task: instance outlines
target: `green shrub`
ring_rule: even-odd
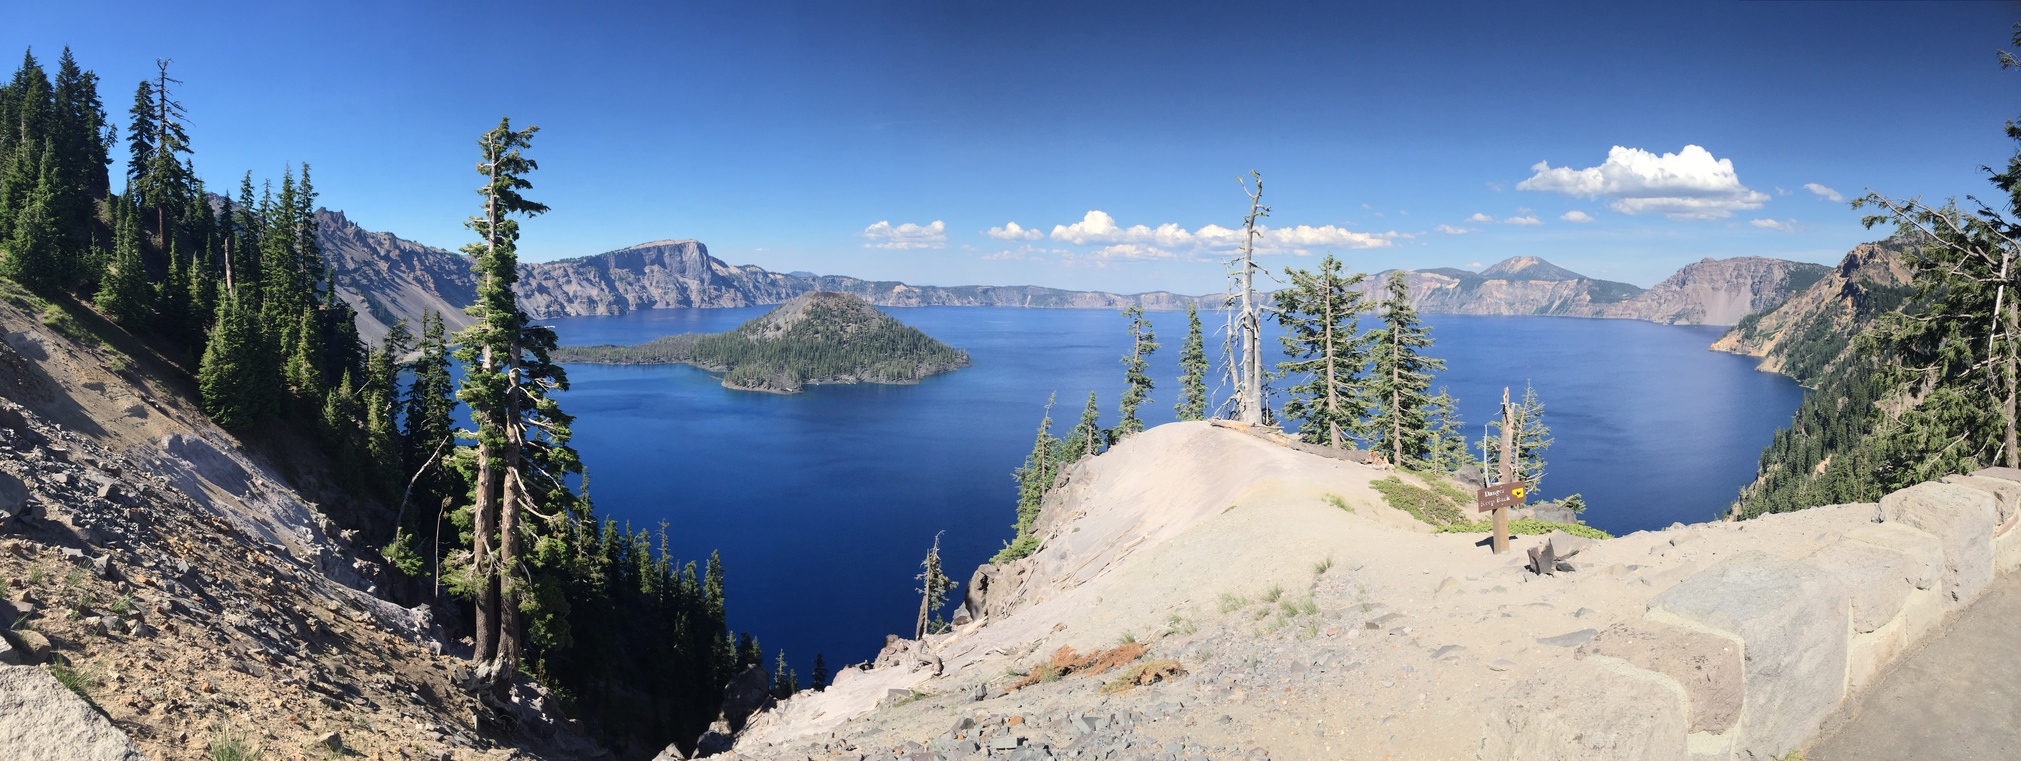
[[[1419,520],[1433,526],[1443,526],[1465,522],[1464,513],[1454,501],[1435,491],[1410,485],[1392,476],[1370,483],[1391,506],[1403,510]]]
[[[1510,532],[1511,536],[1524,535],[1542,535],[1557,531],[1563,531],[1571,535],[1594,539],[1610,539],[1612,535],[1593,527],[1578,523],[1563,523],[1543,521],[1530,518],[1518,518],[1510,521]],[[1493,531],[1492,521],[1484,521],[1452,524],[1439,527],[1438,533],[1488,533]]]

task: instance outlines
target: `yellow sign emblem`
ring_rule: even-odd
[[[1512,490],[1511,494],[1514,498],[1519,499],[1525,498],[1526,488],[1519,486]]]

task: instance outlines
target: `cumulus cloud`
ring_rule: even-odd
[[[1068,225],[1054,225],[1049,236],[1053,241],[1080,246],[1100,246],[1097,257],[1137,259],[1175,258],[1183,254],[1232,251],[1243,243],[1243,231],[1210,224],[1191,230],[1170,222],[1153,227],[1146,225],[1121,226],[1109,213],[1092,209],[1080,220]],[[1300,225],[1280,228],[1259,227],[1258,251],[1262,253],[1304,254],[1314,249],[1335,248],[1357,249],[1387,247],[1397,238],[1410,236],[1398,232],[1372,233],[1358,232],[1332,225],[1317,226]]]
[[[1559,216],[1561,220],[1577,223],[1585,223],[1594,221],[1594,217],[1581,210],[1571,210]]]
[[[1518,184],[1516,189],[1562,193],[1580,198],[1611,198],[1610,208],[1625,214],[1662,214],[1673,219],[1712,219],[1729,217],[1736,211],[1760,208],[1770,197],[1739,183],[1731,159],[1719,159],[1700,146],[1688,145],[1676,153],[1655,154],[1644,150],[1614,145],[1602,165],[1581,169],[1550,166],[1547,161],[1532,165],[1534,175]]]
[[[947,241],[945,223],[939,219],[925,225],[906,223],[894,226],[887,221],[880,221],[865,228],[859,235],[871,241],[866,247],[904,250],[909,249],[944,248]]]
[[[1755,227],[1786,232],[1794,232],[1798,226],[1796,220],[1755,219],[1750,221],[1751,225]]]
[[[1043,238],[1045,234],[1042,230],[1024,228],[1012,221],[1001,227],[993,227],[985,232],[988,237],[999,240],[1013,241],[1022,240],[1037,240]]]
[[[1434,231],[1450,235],[1455,235],[1466,234],[1474,231],[1474,229],[1443,224],[1440,224],[1434,227]]]
[[[1493,217],[1484,213],[1477,212],[1469,217],[1466,221],[1474,223],[1492,223],[1495,221]]]
[[[1538,226],[1543,224],[1539,218],[1533,215],[1526,215],[1524,216],[1507,218],[1501,221],[1506,224],[1511,224],[1521,226]]]
[[[1841,193],[1831,188],[1818,183],[1806,183],[1803,188],[1829,201],[1836,203],[1844,202],[1845,198]]]

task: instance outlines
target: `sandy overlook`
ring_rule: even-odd
[[[1147,430],[1071,470],[1047,500],[1043,549],[1029,558],[979,572],[967,591],[978,619],[921,644],[899,641],[868,671],[845,670],[827,693],[803,694],[755,720],[734,751],[742,758],[831,758],[918,750],[959,757],[966,743],[1012,742],[1068,759],[1142,748],[1179,758],[1716,758],[1779,755],[1809,742],[1841,701],[1867,685],[1882,667],[1976,596],[1998,570],[2021,564],[2021,546],[2012,537],[2021,472],[1921,485],[1874,504],[1821,508],[1742,523],[1702,524],[1577,544],[1566,571],[1539,576],[1524,568],[1523,550],[1541,538],[1517,537],[1515,553],[1493,556],[1474,534],[1433,534],[1368,487],[1391,471],[1305,453],[1207,423],[1178,423]],[[1174,659],[1187,673],[1150,685],[1103,695],[1109,676],[1068,676],[1014,690],[1007,689],[1064,645],[1084,654],[1132,641],[1148,646],[1147,659]]]

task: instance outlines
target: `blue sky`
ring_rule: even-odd
[[[1512,255],[1536,255],[1589,275],[1649,285],[1695,259],[1758,254],[1830,263],[1871,234],[1831,195],[1983,193],[1980,165],[2003,162],[2014,149],[1999,128],[2021,108],[2021,74],[1997,68],[2017,7],[2008,3],[1692,3],[1504,4],[881,2],[592,4],[447,2],[200,4],[166,13],[160,4],[5,2],[0,51],[32,47],[49,64],[64,44],[105,79],[102,94],[119,119],[156,57],[173,58],[202,175],[232,187],[245,170],[277,178],[287,162],[310,162],[323,201],[365,227],[452,249],[470,239],[460,223],[475,210],[474,137],[503,115],[540,127],[534,197],[555,211],[524,226],[523,256],[533,260],[590,254],[658,238],[697,238],[730,263],[936,284],[1035,284],[1120,291],[1219,291],[1225,243],[1247,206],[1236,176],[1261,170],[1273,214],[1269,264],[1300,266],[1330,250],[1360,269],[1484,265]]]

